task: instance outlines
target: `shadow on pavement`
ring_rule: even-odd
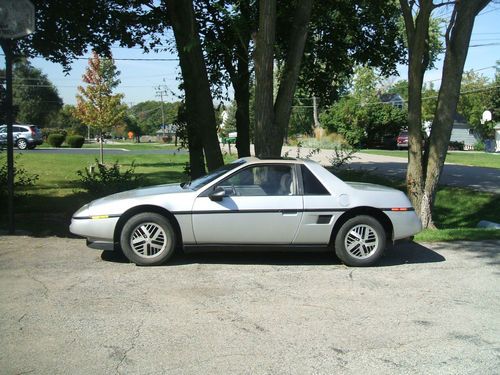
[[[298,266],[321,265],[342,265],[336,256],[330,252],[303,252],[292,251],[274,251],[270,252],[256,251],[234,252],[225,251],[197,252],[184,253],[179,251],[173,256],[165,266],[173,266],[191,264],[223,264],[246,265],[279,265]],[[384,255],[376,265],[381,267],[408,264],[433,263],[445,261],[444,257],[434,251],[414,242],[407,242],[392,247],[388,247]],[[108,262],[125,263],[129,263],[128,259],[125,257],[121,251],[103,251],[101,255],[101,259]]]

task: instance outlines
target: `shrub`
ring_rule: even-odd
[[[28,187],[33,186],[40,176],[28,173],[25,169],[15,166],[17,162],[14,164],[14,189],[16,196],[24,188]],[[6,199],[8,192],[7,181],[8,175],[6,154],[1,152],[0,157],[0,200]],[[16,157],[16,162],[22,156],[18,154]]]
[[[48,137],[52,134],[61,134],[65,136],[66,138],[67,133],[67,129],[57,128],[41,128],[43,138],[48,141]]]
[[[79,185],[93,195],[100,196],[114,193],[139,187],[144,182],[143,178],[135,174],[135,165],[133,161],[131,167],[122,173],[117,161],[111,165],[100,164],[96,158],[96,164],[87,169],[80,170],[76,171],[80,179]]]
[[[83,136],[79,135],[71,135],[73,136],[69,136],[66,140],[66,143],[72,148],[82,148],[83,145],[85,141],[85,139]]]
[[[64,142],[65,136],[62,134],[50,134],[48,137],[47,141],[51,146],[56,147],[61,147],[62,143]]]
[[[484,142],[480,140],[481,141],[477,141],[474,145],[474,150],[477,151],[485,151],[486,147],[485,149],[485,142]]]
[[[464,149],[464,142],[456,141],[450,141],[448,146],[448,150],[453,151],[460,150],[458,151],[463,151]]]

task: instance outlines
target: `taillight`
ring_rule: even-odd
[[[33,137],[36,137],[37,133],[36,135],[36,131],[34,127],[30,127],[31,133]]]

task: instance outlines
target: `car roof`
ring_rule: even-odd
[[[241,160],[247,162],[245,163],[260,164],[278,163],[283,164],[305,164],[306,160],[295,158],[290,158],[286,157],[282,158],[272,158],[249,156],[251,157],[244,157],[237,160]]]

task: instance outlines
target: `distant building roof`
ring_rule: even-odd
[[[178,126],[174,124],[167,124],[163,126],[160,126],[159,130],[155,133],[158,135],[165,134],[172,134],[177,132]]]
[[[402,97],[399,94],[395,93],[387,93],[379,95],[380,100],[385,103],[398,102],[402,102],[404,101]]]

